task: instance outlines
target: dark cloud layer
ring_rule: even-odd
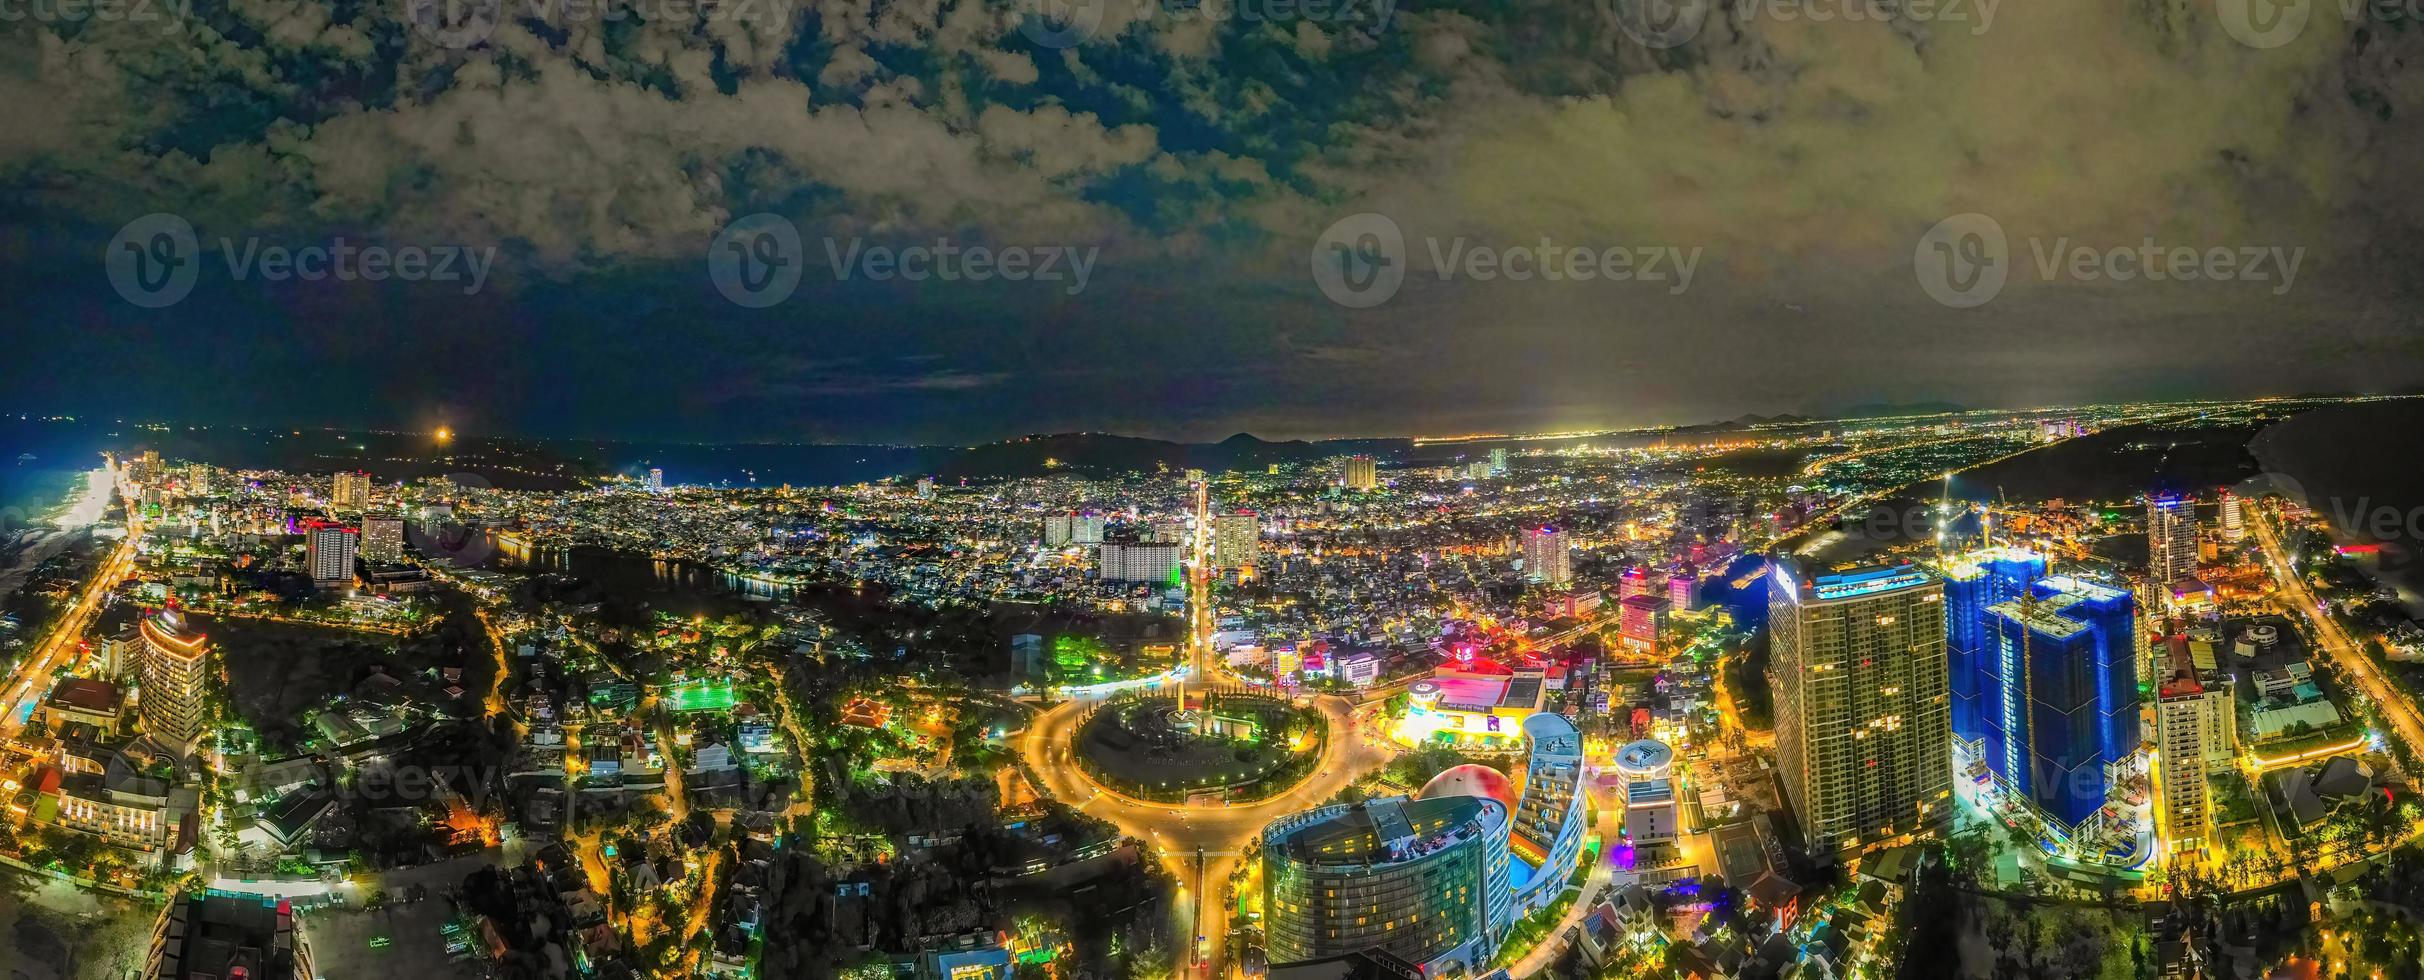
[[[1340,17],[1267,16],[1272,5],[1103,4],[1092,35],[1068,47],[1001,2],[638,4],[612,19],[515,0],[483,42],[452,49],[413,27],[403,1],[240,0],[172,18],[0,23],[1,407],[380,424],[441,419],[524,432],[708,439],[981,439],[1030,430],[1107,429],[1189,437],[1474,431],[1673,421],[1899,399],[2015,406],[2114,397],[2404,388],[2424,383],[2414,277],[2424,205],[2409,176],[2424,152],[2417,24],[2345,20],[2327,3],[2299,35],[2267,48],[2232,37],[2228,11],[2199,0],[1969,0],[1884,19],[1812,21],[1810,10],[1869,11],[1851,3],[1730,3],[1680,46],[1652,47],[1627,28],[1635,1],[1359,4]],[[217,246],[326,245],[335,241],[496,249],[495,272],[473,296],[452,283],[233,280]],[[828,255],[938,241],[1094,254],[1088,282],[837,280]],[[727,303],[706,273],[708,244],[731,219],[764,211],[792,220],[805,240],[802,286],[765,310]],[[122,224],[157,211],[191,222],[205,262],[191,296],[162,310],[132,306],[110,287],[101,255]],[[1442,280],[1434,257],[1547,247],[1694,254],[1692,282],[1476,281],[1470,265]],[[1384,304],[1348,310],[1315,287],[1308,255],[1331,223],[1362,211],[1388,215],[1407,240],[1405,285]],[[1989,215],[2007,238],[2010,280],[1990,303],[1958,310],[1929,297],[1914,252],[1931,225],[1969,211]],[[2147,248],[2299,255],[2295,282],[2121,282],[2068,256]]]

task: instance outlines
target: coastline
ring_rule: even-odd
[[[86,470],[24,467],[6,467],[13,471],[0,478],[0,508],[22,516],[8,529],[17,529],[44,522],[71,503],[86,484]]]
[[[12,605],[36,568],[82,538],[105,513],[113,485],[106,468],[82,472],[62,471],[47,473],[39,480],[16,480],[14,499],[0,514],[0,566],[0,609]],[[33,488],[47,485],[54,488],[45,504]]]
[[[2266,428],[2248,442],[2248,451],[2258,460],[2263,472],[2245,485],[2260,493],[2267,483],[2301,499],[2328,523],[2332,538],[2339,544],[2378,547],[2378,556],[2355,565],[2379,586],[2393,590],[2409,618],[2424,617],[2424,485],[2404,463],[2424,453],[2424,403],[2405,399],[2337,407],[2295,417]]]
[[[44,520],[58,528],[71,530],[99,523],[106,514],[116,484],[108,469],[97,467],[80,473],[81,481],[71,481],[59,500],[44,516]]]

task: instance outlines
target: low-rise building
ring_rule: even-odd
[[[114,755],[103,772],[78,771],[64,774],[58,783],[57,825],[65,829],[97,837],[111,844],[150,852],[181,843],[194,832],[187,820],[195,813],[198,801],[196,791],[138,771],[126,756]]]
[[[248,845],[283,852],[307,843],[312,830],[335,808],[335,796],[325,791],[316,790],[291,794],[260,812],[251,826],[238,832],[239,840]]]
[[[309,980],[317,975],[288,901],[229,895],[184,893],[168,903],[156,924],[142,976],[146,980],[182,980],[204,977],[256,980]]]
[[[47,725],[56,730],[71,724],[89,725],[104,736],[117,736],[122,730],[125,698],[122,691],[116,685],[106,681],[81,678],[68,678],[60,681],[45,700],[42,707]]]

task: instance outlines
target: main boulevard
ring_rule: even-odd
[[[113,587],[132,571],[135,552],[132,535],[117,546],[79,593],[54,632],[21,666],[10,680],[5,699],[0,701],[0,736],[12,737],[22,728],[25,704],[46,695],[54,669],[65,665]]]
[[[132,572],[141,528],[130,520],[126,535],[83,586],[48,637],[20,663],[16,672],[8,678],[5,696],[0,699],[0,737],[14,737],[23,725],[25,704],[46,694],[54,670],[72,661],[72,655],[111,591]]]
[[[1311,777],[1278,796],[1252,804],[1183,805],[1136,800],[1105,789],[1081,774],[1070,756],[1086,702],[1068,702],[1044,712],[1028,727],[1019,749],[1048,794],[1151,845],[1180,886],[1175,901],[1180,934],[1199,936],[1204,963],[1218,963],[1225,944],[1227,884],[1246,848],[1264,826],[1288,814],[1318,805],[1365,773],[1388,762],[1392,753],[1376,746],[1359,727],[1352,701],[1325,695],[1312,701],[1330,727],[1323,758]]]
[[[1266,825],[1286,815],[1318,805],[1364,775],[1386,764],[1395,755],[1377,730],[1367,730],[1354,700],[1332,694],[1308,699],[1328,725],[1320,762],[1308,779],[1276,796],[1250,804],[1173,804],[1136,800],[1105,789],[1080,773],[1071,754],[1089,701],[1073,700],[1045,710],[1035,718],[1019,741],[1019,751],[1047,794],[1090,815],[1107,820],[1124,833],[1150,844],[1179,886],[1174,901],[1175,921],[1181,937],[1196,937],[1192,973],[1209,973],[1223,961],[1231,903],[1227,885],[1250,843]],[[1200,515],[1192,544],[1196,564],[1190,573],[1188,678],[1240,685],[1246,681],[1228,673],[1210,647],[1213,622],[1208,571],[1209,522]]]

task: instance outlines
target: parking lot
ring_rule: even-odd
[[[473,980],[487,975],[475,945],[473,956],[459,959],[449,955],[441,928],[451,916],[452,903],[433,890],[425,901],[411,904],[393,904],[375,913],[338,907],[305,912],[302,929],[319,975],[331,977],[369,977],[390,976],[455,980]],[[372,944],[379,936],[388,940],[384,947]]]

